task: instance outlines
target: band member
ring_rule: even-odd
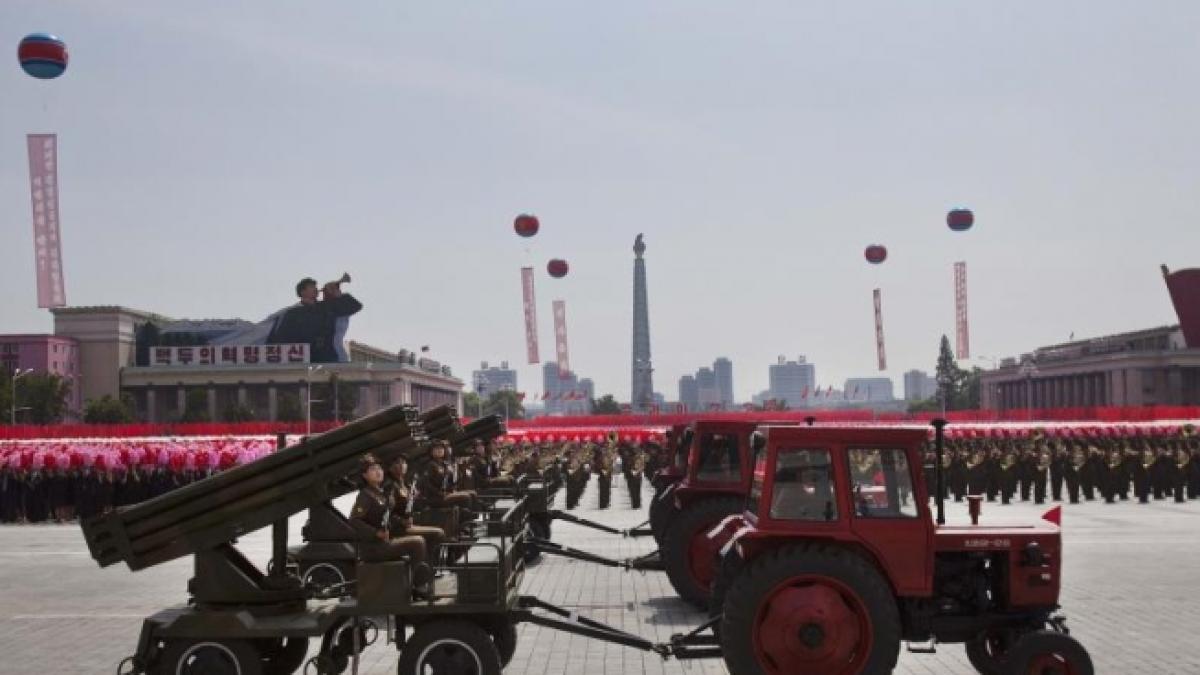
[[[413,566],[413,583],[417,588],[427,585],[432,578],[431,568],[426,564],[426,541],[420,536],[394,536],[389,527],[392,503],[389,495],[383,490],[384,472],[377,459],[372,455],[365,455],[360,461],[363,486],[359,493],[351,513],[350,522],[359,536],[359,557],[366,562],[380,562],[409,559]]]

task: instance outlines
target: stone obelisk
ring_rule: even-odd
[[[636,412],[647,412],[654,403],[648,310],[646,271],[643,257],[646,247],[643,241],[643,235],[639,234],[635,240],[633,324],[632,377],[631,408]]]

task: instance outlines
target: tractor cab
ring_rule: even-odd
[[[895,667],[901,641],[926,645],[912,651],[931,651],[940,643],[965,643],[970,661],[980,673],[1070,672],[1091,674],[1091,661],[1083,647],[1070,638],[1058,606],[1061,544],[1059,528],[1046,520],[1018,526],[944,525],[944,503],[939,502],[937,519],[931,512],[921,459],[927,428],[818,428],[763,426],[750,439],[754,467],[746,510],[708,532],[710,547],[720,547],[709,612],[720,621],[720,643],[731,672],[790,672],[857,673],[889,672]],[[1041,663],[1060,669],[1036,670]]]
[[[686,424],[675,424],[666,433],[666,454],[662,468],[658,470],[650,480],[657,497],[664,490],[678,482],[684,475],[691,443],[691,427]]]

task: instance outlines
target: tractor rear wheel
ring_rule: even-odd
[[[263,639],[255,641],[262,663],[263,675],[291,675],[303,665],[309,646],[309,639],[300,637],[282,639]]]
[[[718,551],[713,550],[706,535],[725,518],[742,511],[743,502],[733,497],[721,497],[701,500],[690,504],[676,514],[667,527],[660,550],[663,566],[672,585],[682,598],[699,609],[706,609],[711,598],[711,586],[716,573],[716,558]]]
[[[719,639],[729,671],[741,675],[781,675],[800,672],[836,675],[890,673],[897,663],[901,634],[899,611],[889,585],[869,562],[850,551],[833,546],[804,543],[766,552],[744,567],[727,592]]]
[[[658,545],[662,545],[663,538],[670,521],[677,512],[674,502],[673,493],[673,486],[667,486],[660,494],[656,494],[649,506],[649,524],[652,535]]]
[[[436,620],[418,626],[401,651],[397,669],[398,675],[501,675],[500,658],[492,638],[483,628],[473,622],[464,620]]]
[[[723,612],[725,602],[729,589],[744,566],[744,562],[739,554],[732,548],[721,555],[717,567],[717,572],[711,586],[711,599],[709,604],[708,613],[710,619],[719,618]],[[712,627],[714,633],[719,639],[720,635],[720,621]]]
[[[1023,635],[1014,645],[1005,658],[1005,675],[1094,675],[1094,666],[1086,649],[1076,640],[1067,635],[1052,631],[1039,631]]]

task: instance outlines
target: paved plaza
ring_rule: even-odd
[[[1181,505],[1163,501],[1147,505],[1090,503],[1064,506],[1065,576],[1063,603],[1072,631],[1092,653],[1099,673],[1115,675],[1164,675],[1200,673],[1200,648],[1195,645],[1200,626],[1200,535],[1200,501]],[[0,527],[0,674],[54,675],[114,673],[120,660],[134,651],[142,618],[167,605],[184,602],[190,558],[132,574],[124,565],[101,570],[89,556],[77,525]],[[527,572],[523,592],[659,642],[702,622],[703,617],[676,598],[663,573],[632,573],[564,559],[546,558]],[[618,675],[626,673],[726,673],[721,661],[665,662],[659,657],[534,626],[521,626],[516,654],[506,673],[536,675]],[[634,556],[653,548],[650,539],[628,540],[556,522],[553,539],[569,545],[618,557]],[[972,672],[960,646],[945,646],[935,655],[902,655],[897,673],[928,675]],[[614,507],[602,513],[594,510],[596,495],[590,489],[577,513],[619,528],[636,526],[645,516],[628,508],[628,495],[619,477],[614,484]],[[395,650],[381,641],[366,651],[360,673],[379,675],[395,673]],[[984,505],[984,522],[1016,522],[1037,517],[1043,507]],[[269,537],[264,530],[242,540],[241,547],[254,561],[264,562],[269,554]],[[965,508],[952,505],[951,519],[965,520]],[[292,536],[297,540],[302,518],[293,519]]]

